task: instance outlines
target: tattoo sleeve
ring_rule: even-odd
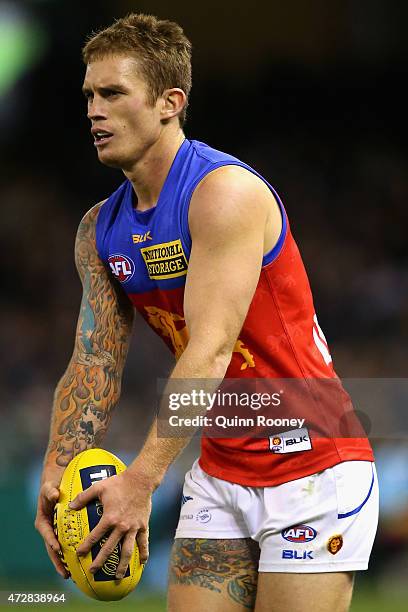
[[[259,547],[257,543],[249,538],[243,539],[176,539],[173,546],[171,559],[169,580],[170,584],[186,585],[203,587],[216,592],[225,592],[235,602],[245,608],[252,610],[255,604],[259,555]]]
[[[49,444],[45,463],[65,467],[74,456],[85,449],[99,446],[107,429],[113,409],[119,399],[122,375],[127,353],[133,321],[133,308],[121,288],[109,274],[98,255],[95,240],[95,227],[100,205],[97,205],[86,214],[79,227],[76,240],[75,251],[76,266],[83,285],[83,294],[77,328],[74,351],[66,372],[58,384],[55,392]]]

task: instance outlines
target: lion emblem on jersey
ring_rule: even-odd
[[[148,321],[149,325],[158,331],[162,337],[169,339],[172,345],[176,359],[180,357],[187,345],[189,337],[187,328],[184,317],[175,313],[172,313],[160,308],[153,306],[144,306],[148,316]],[[249,367],[255,367],[254,357],[249,350],[239,338],[234,347],[233,352],[241,355],[243,359],[240,369],[243,370]]]

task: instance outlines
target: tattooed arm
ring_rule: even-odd
[[[50,438],[45,458],[36,521],[36,526],[45,540],[47,549],[57,570],[62,576],[67,574],[52,549],[58,550],[59,546],[51,527],[52,511],[59,494],[58,488],[64,469],[72,458],[85,449],[99,446],[104,438],[113,410],[120,396],[121,380],[133,322],[133,308],[123,291],[109,275],[97,253],[95,239],[96,220],[101,204],[98,204],[87,213],[80,224],[77,235],[75,249],[76,266],[83,285],[83,294],[77,328],[73,354],[66,371],[56,388],[50,430]]]
[[[74,455],[88,448],[99,446],[103,439],[114,407],[119,399],[122,374],[125,362],[133,320],[133,308],[122,290],[110,276],[98,256],[95,243],[95,226],[100,204],[87,213],[79,226],[75,249],[76,266],[83,285],[83,295],[77,329],[74,351],[67,370],[58,385],[55,394],[50,440],[45,462],[46,466],[66,466]]]

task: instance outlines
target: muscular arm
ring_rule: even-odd
[[[107,429],[113,410],[120,396],[121,380],[130,338],[133,319],[133,308],[122,290],[109,275],[97,253],[95,241],[95,226],[100,203],[86,214],[80,224],[77,235],[75,249],[76,266],[83,285],[83,295],[77,327],[73,354],[66,371],[55,391],[49,443],[45,459],[45,472],[62,472],[73,456],[86,449],[100,445]]]
[[[278,206],[269,190],[261,180],[241,168],[226,167],[209,174],[194,192],[190,208],[189,222],[192,239],[192,248],[185,291],[184,309],[190,340],[172,373],[170,379],[207,379],[207,392],[214,391],[224,376],[232,356],[232,351],[243,324],[258,282],[264,253],[274,246],[281,231],[281,218]],[[169,465],[187,444],[191,438],[161,438],[157,436],[157,428],[154,424],[143,449],[130,468],[139,476],[146,473],[146,480],[151,482],[153,487],[158,486]]]

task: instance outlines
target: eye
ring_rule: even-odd
[[[102,89],[101,92],[102,97],[107,98],[112,98],[118,96],[120,92],[116,91],[118,90],[108,89]]]

